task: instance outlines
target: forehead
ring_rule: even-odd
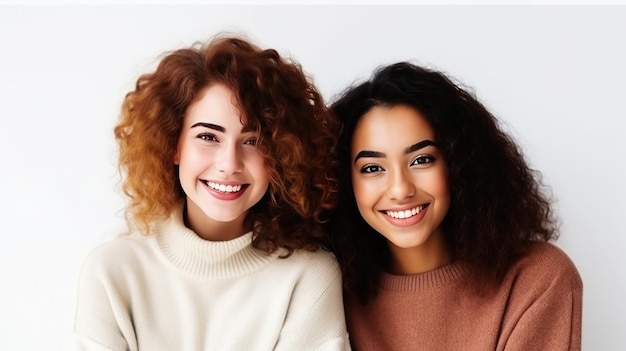
[[[242,118],[239,107],[231,90],[225,86],[220,84],[216,84],[207,87],[200,91],[198,97],[188,108],[185,114],[186,120],[189,122],[200,119],[229,119],[235,117],[238,122]]]
[[[355,129],[352,140],[352,152],[355,153],[363,149],[374,150],[390,150],[396,147],[402,149],[416,142],[427,139],[435,141],[435,134],[433,129],[423,115],[415,109],[406,105],[397,105],[390,107],[377,106],[373,108],[361,117]]]

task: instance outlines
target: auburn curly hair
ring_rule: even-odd
[[[218,36],[206,43],[197,43],[189,47],[166,53],[153,73],[143,75],[137,80],[135,88],[127,94],[123,103],[121,118],[114,131],[119,147],[119,166],[124,176],[123,190],[130,200],[126,211],[129,224],[138,226],[144,233],[151,233],[153,222],[164,218],[186,198],[178,179],[178,167],[173,162],[185,113],[189,106],[200,98],[199,94],[206,88],[215,84],[223,85],[232,91],[247,128],[258,132],[257,146],[263,155],[270,182],[268,193],[248,212],[249,219],[259,224],[254,230],[254,245],[269,252],[283,246],[291,253],[295,249],[315,250],[322,244],[325,236],[323,226],[325,212],[336,203],[336,180],[331,173],[332,155],[336,141],[337,122],[324,104],[321,94],[296,61],[280,56],[276,50],[260,48],[242,37]]]
[[[328,224],[331,246],[341,265],[346,289],[364,302],[376,294],[379,272],[384,268],[389,256],[386,240],[363,220],[357,207],[350,177],[350,147],[353,133],[360,118],[375,106],[407,105],[419,111],[428,121],[435,132],[436,140],[448,167],[448,178],[451,195],[450,208],[442,223],[447,244],[454,259],[466,261],[470,266],[476,288],[501,281],[512,264],[523,254],[529,240],[546,241],[557,238],[558,225],[538,172],[530,168],[515,141],[500,128],[498,120],[472,94],[455,83],[443,73],[403,62],[376,69],[370,80],[347,89],[332,105],[331,109],[339,118],[342,124],[336,155],[340,166],[338,174],[340,187],[339,203]]]

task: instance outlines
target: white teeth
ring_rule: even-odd
[[[419,206],[410,210],[398,211],[385,211],[386,214],[393,218],[402,219],[410,218],[410,217],[414,216],[419,213],[423,210],[424,206]]]
[[[242,187],[241,185],[228,185],[220,184],[212,182],[207,182],[207,185],[211,188],[218,191],[226,193],[231,193],[240,191]]]

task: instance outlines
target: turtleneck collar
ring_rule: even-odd
[[[182,206],[172,213],[169,218],[158,226],[155,234],[156,244],[167,259],[177,267],[192,274],[217,278],[230,278],[249,274],[263,268],[279,256],[280,252],[268,254],[251,246],[252,231],[229,241],[208,241],[201,238],[190,229],[184,226]]]

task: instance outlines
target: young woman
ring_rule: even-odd
[[[329,173],[336,121],[332,118],[319,93],[297,63],[268,48],[264,50],[241,38],[219,37],[204,45],[177,50],[165,55],[155,72],[139,77],[134,90],[126,95],[119,124],[114,129],[120,149],[120,166],[125,177],[124,189],[130,200],[127,211],[131,232],[95,249],[87,259],[82,270],[74,332],[70,344],[79,350],[349,350],[343,312],[340,270],[332,254],[319,248],[324,240],[323,213],[334,204],[336,182]]]
[[[370,80],[348,89],[331,107],[343,124],[339,139],[338,154],[341,170],[339,206],[328,225],[336,254],[342,268],[346,293],[346,315],[352,347],[357,350],[578,350],[581,346],[581,309],[582,283],[576,268],[566,254],[548,242],[557,236],[555,219],[548,198],[543,194],[537,173],[531,170],[513,139],[501,130],[496,119],[476,98],[439,72],[403,62],[380,68]]]

